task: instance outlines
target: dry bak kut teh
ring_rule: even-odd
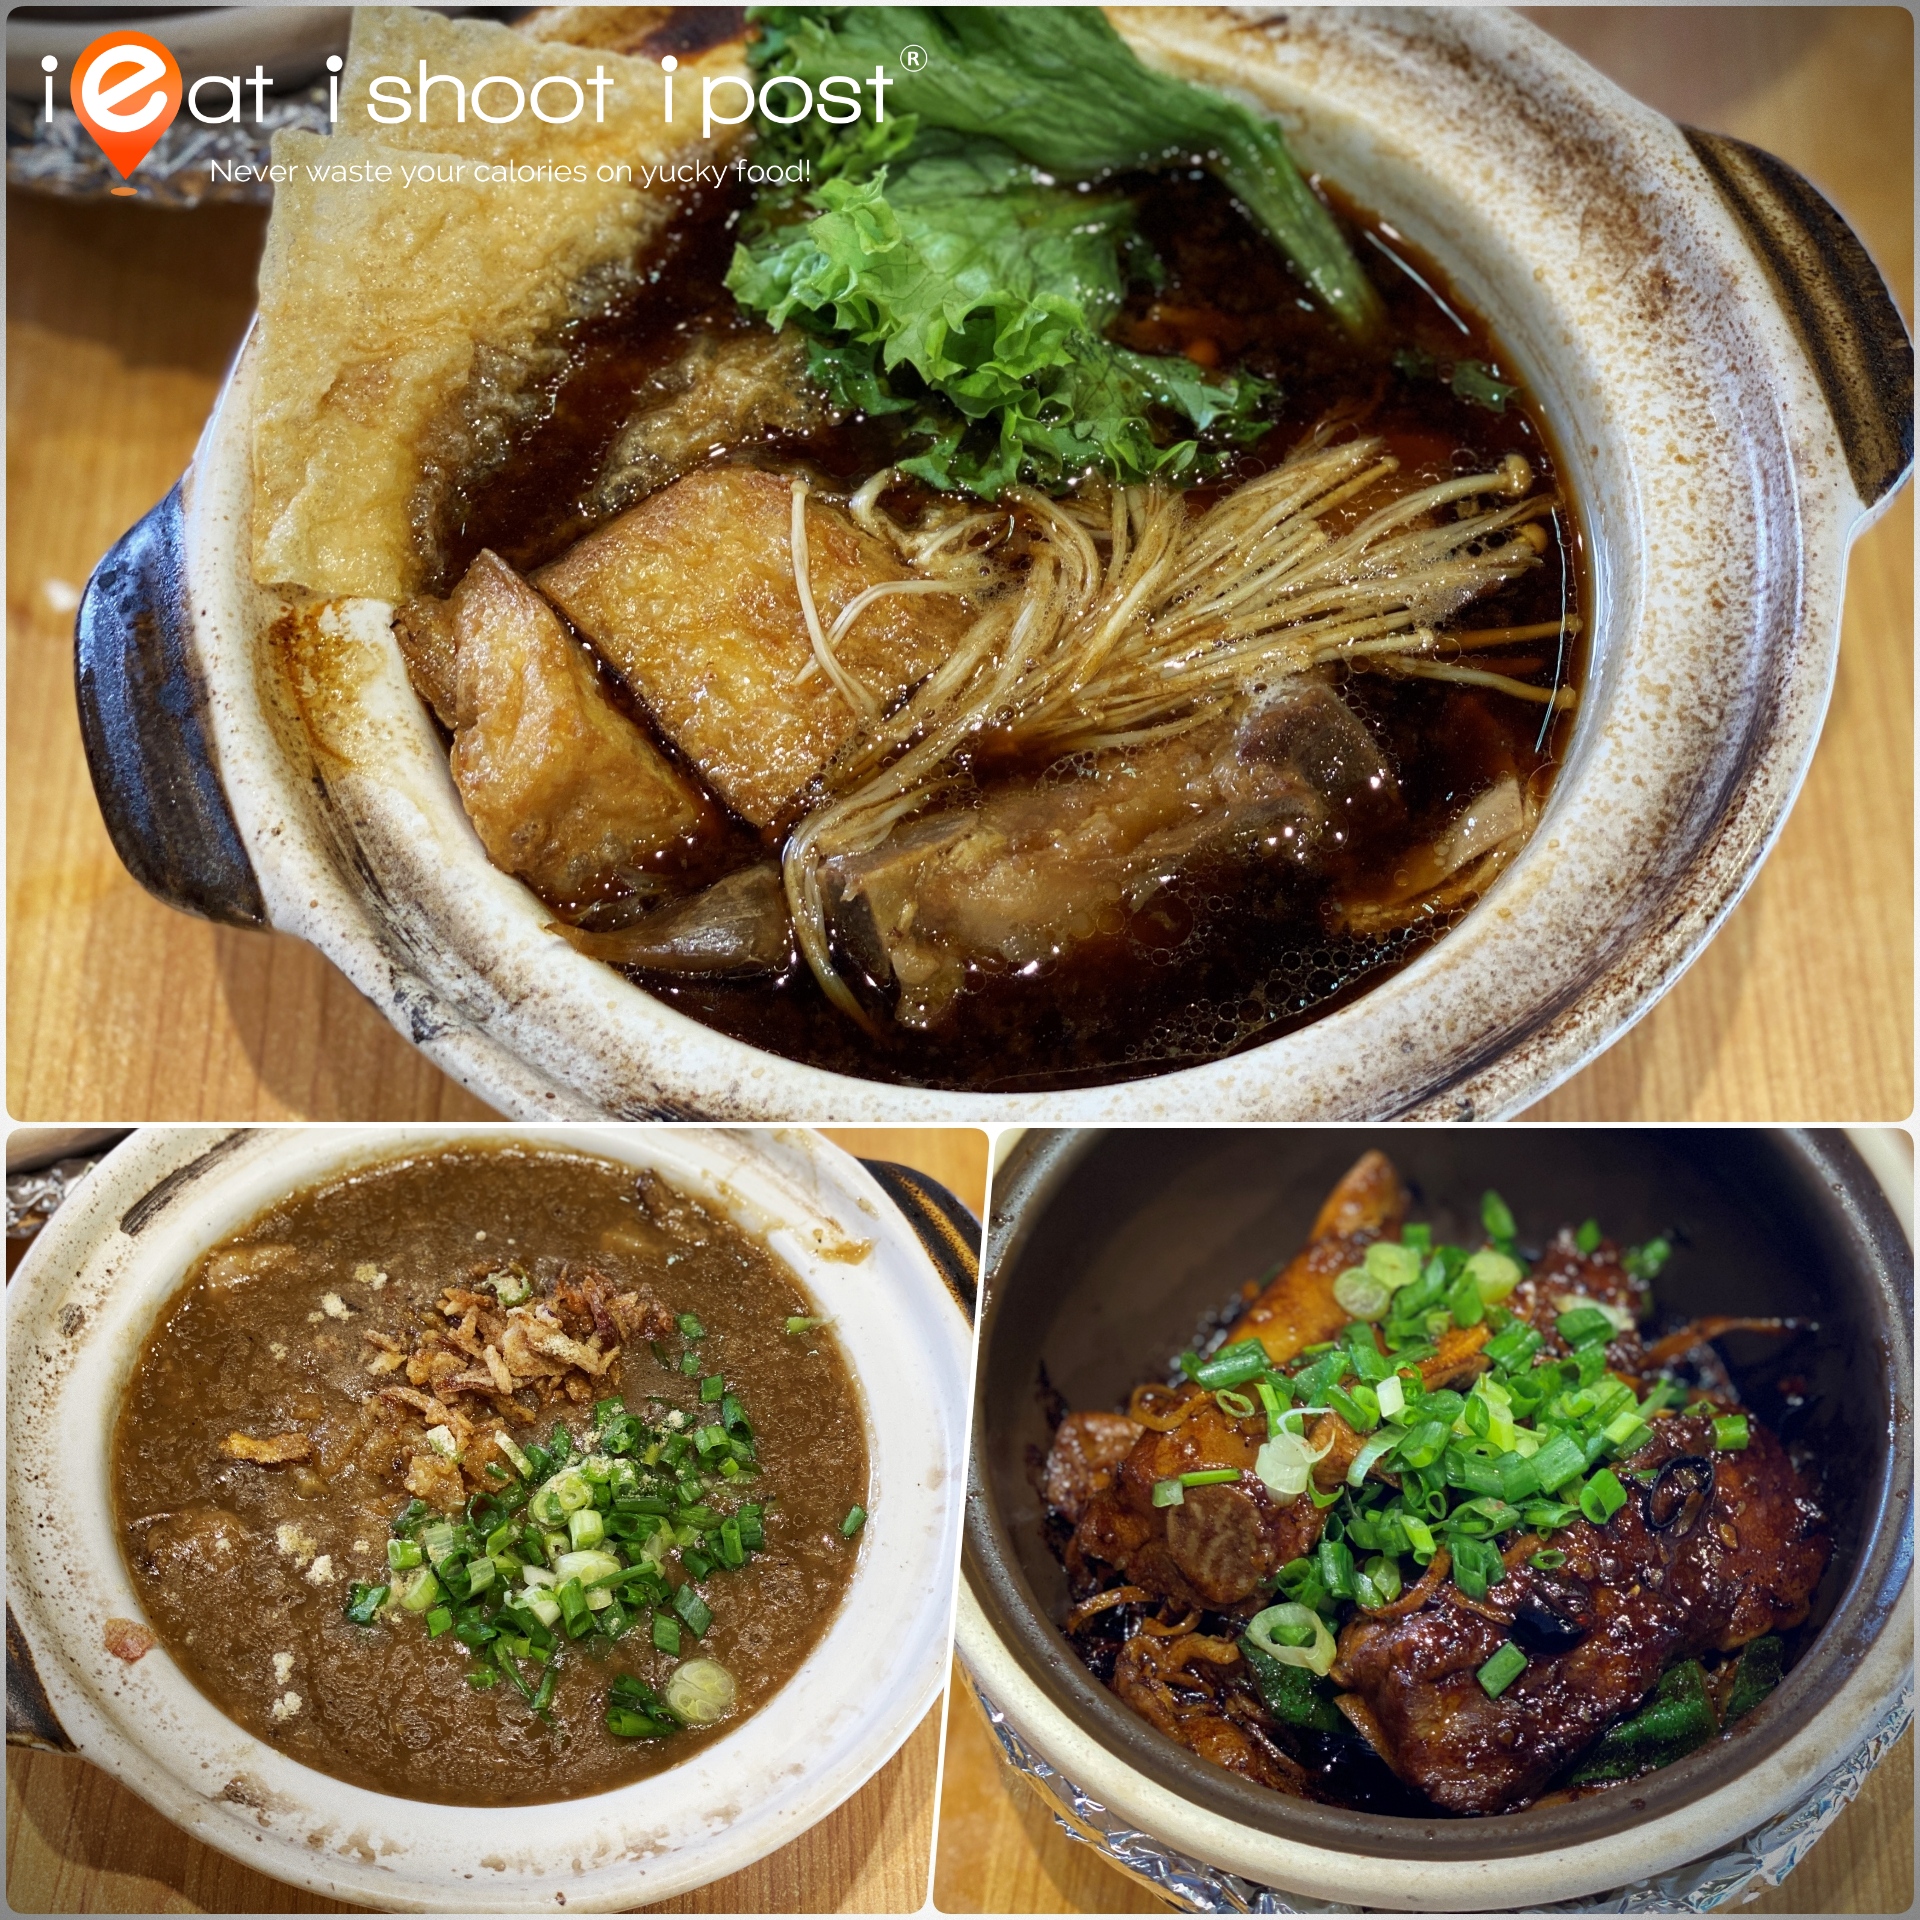
[[[1340,1004],[1452,927],[1525,843],[1539,816],[1576,709],[1585,590],[1576,521],[1534,403],[1484,324],[1394,227],[1299,173],[1273,120],[1142,62],[1097,8],[753,8],[744,39],[703,47],[680,16],[614,9],[582,51],[490,25],[363,9],[334,138],[282,137],[292,158],[393,146],[500,154],[528,135],[464,121],[375,128],[360,113],[369,77],[428,57],[437,73],[542,75],[604,60],[618,81],[607,123],[544,130],[554,153],[805,168],[806,182],[661,194],[584,182],[517,197],[428,182],[403,196],[298,182],[277,200],[262,282],[254,572],[303,610],[282,628],[312,724],[323,724],[339,600],[374,597],[450,746],[451,775],[487,856],[540,895],[562,940],[714,1028],[804,1061],[876,1079],[982,1089],[1107,1081],[1217,1058]],[[688,100],[720,72],[747,73],[788,112],[835,74],[891,73],[883,114],[695,132],[659,116],[668,46]],[[536,16],[532,35],[580,32],[584,8]],[[631,53],[605,51],[631,16]]]
[[[571,1153],[509,1148],[443,1151],[374,1166],[281,1203],[199,1261],[141,1353],[117,1427],[112,1472],[119,1536],[148,1621],[183,1672],[245,1729],[322,1772],[408,1798],[476,1805],[534,1803],[600,1791],[668,1768],[772,1701],[834,1617],[855,1565],[867,1497],[867,1451],[857,1393],[831,1331],[769,1249],[657,1176]]]
[[[1088,1666],[1152,1726],[1197,1754],[1277,1793],[1414,1817],[1503,1813],[1636,1778],[1730,1732],[1776,1685],[1830,1557],[1828,1523],[1804,1466],[1747,1410],[1711,1341],[1736,1328],[1789,1332],[1789,1322],[1716,1317],[1649,1337],[1653,1281],[1670,1250],[1662,1242],[1621,1250],[1592,1221],[1564,1228],[1536,1259],[1522,1252],[1505,1202],[1487,1194],[1481,1246],[1437,1245],[1385,1157],[1369,1152],[1326,1200],[1305,1247],[1263,1287],[1250,1284],[1214,1338],[1132,1392],[1127,1410],[1066,1413],[1044,1464],[1043,1496],[1076,1603],[1063,1627]]]

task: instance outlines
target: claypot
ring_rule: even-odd
[[[78,619],[80,705],[90,764],[116,848],[138,878],[177,907],[310,939],[440,1067],[514,1115],[939,1120],[1494,1117],[1534,1101],[1641,1017],[1699,952],[1749,884],[1784,822],[1816,742],[1834,676],[1847,549],[1909,471],[1912,443],[1912,347],[1877,269],[1834,210],[1788,167],[1731,139],[1683,129],[1637,103],[1517,14],[1470,9],[1121,9],[1115,19],[1148,60],[1238,92],[1280,117],[1299,155],[1440,260],[1492,326],[1545,410],[1592,560],[1591,662],[1583,709],[1538,832],[1462,925],[1403,970],[1307,1027],[1212,1064],[1063,1093],[976,1095],[897,1086],[807,1068],[699,1026],[558,939],[536,897],[486,862],[377,602],[348,603],[329,697],[302,714],[266,637],[279,605],[249,578],[250,429],[256,357],[244,348],[183,482],[99,566]]]
[[[1318,1900],[1410,1910],[1529,1908],[1588,1897],[1707,1856],[1801,1801],[1888,1713],[1912,1675],[1912,1250],[1882,1184],[1842,1135],[1752,1131],[1477,1129],[1029,1132],[996,1176],[975,1393],[975,1427],[958,1642],[965,1666],[1029,1748],[1122,1824],[1209,1866]],[[1085,1671],[1056,1624],[1069,1609],[1065,1575],[1045,1541],[1031,1461],[1048,1443],[1051,1394],[1073,1409],[1110,1408],[1190,1341],[1200,1318],[1300,1246],[1321,1199],[1367,1145],[1391,1156],[1441,1240],[1477,1236],[1480,1194],[1496,1186],[1514,1207],[1523,1243],[1541,1243],[1563,1222],[1595,1216],[1624,1245],[1670,1231],[1679,1249],[1656,1285],[1662,1311],[1805,1315],[1819,1324],[1791,1349],[1791,1367],[1811,1382],[1806,1418],[1790,1431],[1821,1463],[1835,1553],[1783,1684],[1727,1738],[1624,1786],[1571,1802],[1491,1817],[1425,1819],[1362,1813],[1281,1796],[1203,1760],[1158,1732]],[[1721,1344],[1758,1411],[1785,1358],[1777,1341],[1737,1334]],[[1911,1215],[1912,1166],[1895,1158],[1890,1175]]]
[[[130,1665],[105,1649],[105,1621],[142,1618],[113,1527],[108,1450],[125,1383],[157,1317],[198,1255],[285,1195],[353,1167],[429,1146],[501,1137],[498,1127],[154,1129],[133,1135],[76,1188],[28,1252],[7,1297],[8,1737],[79,1752],[199,1839],[267,1874],[331,1897],[391,1911],[622,1910],[685,1892],[761,1859],[839,1806],[889,1760],[938,1698],[945,1681],[961,1497],[974,1239],[966,1213],[921,1176],[877,1162],[871,1170],[814,1135],[567,1126],[539,1140],[658,1172],[768,1242],[835,1326],[865,1413],[873,1488],[854,1575],[837,1616],[781,1692],[727,1736],[659,1775],[602,1794],[535,1806],[471,1808],[414,1801],[352,1785],[304,1766],[227,1719],[158,1646]]]

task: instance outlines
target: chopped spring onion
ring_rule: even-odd
[[[402,1606],[408,1611],[418,1613],[424,1612],[445,1597],[444,1589],[431,1567],[421,1567],[400,1597]]]
[[[1526,1668],[1528,1663],[1526,1657],[1514,1643],[1507,1641],[1478,1669],[1476,1679],[1490,1698],[1498,1698]]]
[[[550,1663],[545,1668],[539,1684],[530,1702],[531,1709],[536,1715],[545,1716],[550,1709],[557,1682],[557,1667]]]
[[[855,1504],[841,1524],[840,1531],[843,1537],[850,1539],[860,1532],[868,1516],[863,1506]]]
[[[711,1610],[691,1584],[683,1584],[674,1591],[673,1609],[687,1629],[697,1638],[702,1637],[712,1622]]]
[[[693,1342],[705,1338],[705,1329],[699,1319],[691,1312],[678,1316],[678,1327],[684,1337]]]
[[[568,1578],[555,1591],[555,1595],[569,1638],[578,1638],[586,1632],[590,1625],[590,1614],[582,1584],[577,1578]]]
[[[503,1308],[522,1304],[530,1298],[532,1289],[530,1277],[516,1265],[496,1272],[480,1284],[492,1287]]]
[[[1255,1616],[1246,1629],[1246,1636],[1259,1650],[1282,1665],[1304,1667],[1322,1677],[1331,1670],[1337,1645],[1323,1618],[1312,1608],[1296,1602],[1286,1602],[1267,1608]]]
[[[1250,1339],[1224,1347],[1204,1361],[1189,1353],[1181,1355],[1180,1364],[1191,1380],[1209,1390],[1244,1385],[1268,1370],[1268,1356],[1259,1341]]]
[[[1520,1265],[1507,1254],[1489,1249],[1474,1253],[1466,1262],[1465,1271],[1473,1280],[1484,1303],[1491,1304],[1505,1300],[1518,1285],[1523,1275]]]
[[[436,1454],[448,1459],[457,1458],[458,1452],[457,1442],[450,1428],[442,1423],[426,1430],[425,1438],[428,1445]]]
[[[710,1375],[702,1378],[700,1384],[700,1399],[703,1404],[719,1403],[725,1391],[724,1377],[718,1375]]]
[[[1254,1402],[1245,1395],[1231,1389],[1217,1389],[1213,1397],[1223,1413],[1235,1420],[1251,1418],[1255,1412]]]
[[[522,1479],[532,1479],[534,1470],[528,1456],[508,1434],[502,1431],[494,1435],[495,1445],[504,1457],[508,1459]]]
[[[1279,1388],[1265,1379],[1257,1384],[1256,1390],[1267,1419],[1269,1436],[1279,1431],[1286,1404],[1280,1395],[1287,1390],[1283,1381]]]
[[[605,1525],[601,1514],[594,1507],[586,1507],[569,1515],[568,1527],[571,1544],[575,1550],[597,1548],[605,1538]]]
[[[664,1696],[669,1709],[690,1726],[714,1725],[732,1711],[738,1693],[733,1677],[722,1665],[709,1659],[693,1659],[677,1667],[666,1683]]]
[[[387,1544],[387,1559],[389,1568],[396,1571],[406,1570],[417,1567],[422,1563],[423,1553],[422,1547],[415,1542],[391,1538]]]
[[[1603,1525],[1627,1503],[1627,1494],[1616,1476],[1603,1467],[1590,1478],[1580,1497],[1580,1509],[1587,1519],[1597,1526]]]
[[[1567,1561],[1565,1551],[1558,1549],[1543,1549],[1531,1555],[1531,1565],[1544,1570],[1553,1570],[1563,1567]]]
[[[437,1638],[449,1630],[453,1623],[452,1612],[443,1606],[431,1608],[426,1617],[426,1626],[430,1638]]]
[[[1342,1541],[1323,1537],[1315,1557],[1320,1577],[1329,1594],[1336,1599],[1351,1599],[1355,1597],[1355,1568],[1351,1549]]]
[[[1393,1289],[1361,1265],[1344,1270],[1334,1281],[1333,1294],[1336,1303],[1356,1320],[1370,1323],[1380,1320],[1385,1314],[1392,1298]]]
[[[1550,1494],[1583,1471],[1586,1464],[1584,1449],[1565,1432],[1557,1432],[1532,1458],[1531,1462],[1539,1487]]]
[[[1414,1283],[1420,1276],[1424,1262],[1419,1249],[1399,1242],[1380,1240],[1367,1247],[1363,1262],[1365,1271],[1392,1292]]]
[[[1180,1475],[1180,1485],[1189,1488],[1232,1483],[1240,1478],[1239,1470],[1231,1468],[1193,1470]]]
[[[1472,1273],[1464,1269],[1446,1295],[1446,1307],[1455,1325],[1463,1328],[1478,1324],[1485,1316],[1486,1302]]]
[[[1517,1369],[1524,1365],[1545,1342],[1538,1330],[1523,1321],[1516,1321],[1490,1339],[1483,1350],[1494,1366],[1509,1369]]]
[[[1331,1435],[1318,1451],[1310,1449],[1299,1434],[1284,1428],[1267,1439],[1256,1456],[1254,1473],[1279,1499],[1294,1499],[1307,1490],[1314,1466],[1330,1452],[1333,1444]]]
[[[681,1646],[681,1623],[674,1615],[663,1610],[655,1610],[652,1616],[652,1642],[657,1650],[671,1657],[678,1657]]]
[[[1575,1233],[1575,1243],[1579,1251],[1585,1254],[1591,1254],[1597,1250],[1602,1237],[1598,1221],[1589,1217]]]
[[[1369,1559],[1356,1573],[1356,1598],[1363,1607],[1386,1606],[1399,1596],[1402,1589],[1402,1576],[1397,1558],[1379,1553]]]
[[[1470,1599],[1483,1599],[1489,1586],[1498,1582],[1504,1575],[1504,1563],[1498,1548],[1488,1541],[1457,1532],[1450,1535],[1449,1542],[1452,1552],[1452,1577],[1455,1585]]]
[[[1743,1450],[1750,1444],[1750,1431],[1747,1417],[1742,1413],[1715,1418],[1713,1423],[1714,1443],[1717,1448],[1724,1450]]]
[[[1355,1431],[1370,1432],[1379,1424],[1378,1402],[1372,1387],[1357,1380],[1350,1390],[1330,1385],[1324,1393],[1331,1410],[1340,1414]]]
[[[1360,1487],[1375,1463],[1393,1448],[1401,1435],[1396,1429],[1383,1429],[1370,1437],[1355,1457],[1346,1474],[1347,1484],[1352,1487]]]
[[[602,1549],[585,1549],[565,1552],[554,1563],[552,1568],[557,1584],[562,1586],[577,1579],[583,1587],[611,1580],[622,1571],[620,1562],[610,1553]]]
[[[1570,1347],[1577,1348],[1611,1340],[1617,1331],[1612,1318],[1593,1303],[1583,1303],[1558,1315],[1555,1328]]]
[[[1606,1318],[1615,1332],[1624,1333],[1631,1331],[1637,1323],[1637,1317],[1630,1308],[1618,1306],[1577,1293],[1564,1292],[1554,1295],[1555,1308],[1562,1313],[1581,1311],[1599,1313]]]
[[[559,1623],[563,1617],[561,1608],[548,1589],[526,1589],[517,1598],[517,1604],[532,1614],[544,1626],[550,1628]]]
[[[1382,1418],[1391,1420],[1396,1418],[1405,1411],[1405,1386],[1400,1374],[1396,1372],[1382,1379],[1376,1386],[1376,1396]]]
[[[356,1624],[370,1624],[389,1599],[391,1590],[387,1584],[372,1585],[362,1582],[354,1582],[351,1587],[349,1600],[344,1610],[345,1618]]]
[[[440,1519],[422,1529],[418,1539],[429,1560],[437,1567],[453,1554],[456,1543],[456,1534],[452,1523]]]
[[[1169,1478],[1156,1481],[1152,1490],[1152,1504],[1156,1509],[1183,1505],[1186,1491],[1178,1478]]]
[[[806,1333],[830,1324],[826,1318],[811,1316],[789,1316],[785,1322],[785,1330],[788,1335],[797,1335]]]
[[[1490,1239],[1497,1243],[1510,1243],[1517,1237],[1517,1225],[1509,1207],[1497,1192],[1489,1190],[1483,1195],[1481,1210],[1482,1223]]]
[[[1629,1276],[1637,1280],[1650,1281],[1657,1277],[1672,1252],[1670,1243],[1663,1238],[1657,1238],[1639,1247],[1628,1249],[1622,1259],[1622,1265]]]

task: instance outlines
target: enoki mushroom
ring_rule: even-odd
[[[1060,755],[1130,746],[1193,727],[1286,680],[1328,665],[1479,683],[1555,707],[1573,704],[1571,689],[1546,690],[1445,656],[1545,636],[1535,627],[1447,636],[1442,623],[1475,598],[1536,564],[1553,499],[1532,494],[1528,461],[1512,453],[1494,471],[1411,489],[1365,511],[1399,469],[1378,438],[1318,439],[1202,513],[1159,484],[1108,490],[1105,501],[1059,502],[1016,488],[1003,506],[952,513],[917,531],[898,527],[878,507],[891,473],[873,475],[849,503],[856,524],[892,543],[917,577],[892,589],[963,591],[980,610],[954,651],[888,713],[842,667],[833,648],[858,616],[853,603],[826,634],[805,581],[804,484],[796,481],[793,552],[815,658],[860,718],[822,777],[829,796],[788,838],[783,878],[800,950],[831,1001],[865,1027],[873,1023],[833,966],[818,867],[829,855],[870,851],[899,823],[955,789],[965,748],[988,731],[1012,750]]]

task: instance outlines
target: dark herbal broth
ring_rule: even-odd
[[[1265,897],[1256,884],[1194,868],[1132,915],[1124,935],[1021,968],[971,961],[964,998],[932,1032],[886,1022],[871,1036],[832,1007],[803,962],[772,979],[738,982],[627,969],[652,994],[711,1028],[803,1062],[868,1079],[986,1091],[1059,1088],[1138,1077],[1213,1060],[1289,1032],[1352,1000],[1423,951],[1471,910],[1464,904],[1381,934],[1331,930],[1318,896]],[[1511,383],[1511,363],[1438,266],[1379,219],[1331,192],[1328,197],[1388,311],[1383,343],[1362,351],[1313,301],[1215,178],[1196,172],[1136,176],[1114,183],[1136,198],[1141,230],[1168,270],[1159,290],[1137,290],[1110,333],[1119,342],[1145,352],[1198,352],[1223,369],[1243,367],[1276,383],[1275,428],[1194,497],[1203,504],[1279,462],[1314,426],[1334,419],[1383,437],[1405,474],[1423,484],[1490,469],[1516,450],[1532,464],[1536,490],[1559,493],[1541,565],[1471,604],[1475,628],[1576,622],[1562,637],[1489,660],[1507,675],[1548,688],[1582,684],[1587,593],[1581,533],[1542,417],[1523,389],[1497,411],[1457,394],[1440,373],[1463,360],[1493,365]],[[483,547],[524,572],[552,560],[592,527],[583,499],[638,390],[678,353],[689,330],[742,324],[723,283],[747,195],[733,190],[688,200],[636,303],[578,328],[563,376],[505,464],[455,499],[438,590],[448,592]],[[1353,850],[1341,882],[1357,896],[1391,888],[1408,854],[1432,841],[1470,799],[1509,771],[1539,803],[1562,761],[1575,716],[1480,687],[1342,670],[1335,684],[1384,749],[1406,800],[1403,820]],[[776,433],[726,458],[809,471],[824,488],[845,491],[901,454],[884,421],[861,417],[804,437]],[[761,856],[759,835],[740,822],[700,854],[709,879]],[[910,482],[887,495],[888,511],[911,518],[917,490]],[[644,726],[648,717],[602,662],[616,699]],[[840,953],[844,972],[859,977],[858,958]]]
[[[672,1767],[771,1701],[832,1621],[851,1577],[859,1543],[841,1525],[868,1496],[867,1449],[857,1391],[830,1329],[787,1330],[787,1319],[815,1314],[792,1274],[764,1245],[665,1186],[593,1157],[512,1147],[450,1150],[382,1164],[283,1201],[200,1260],[162,1316],[135,1368],[115,1434],[112,1483],[122,1546],[147,1615],[167,1652],[224,1713],[297,1760],[360,1786],[410,1798],[466,1805],[534,1804],[602,1791]],[[631,1339],[583,1404],[563,1397],[529,1425],[508,1424],[524,1446],[563,1423],[591,1451],[596,1398],[617,1396],[647,1425],[702,1419],[701,1376],[720,1375],[746,1409],[759,1468],[702,1496],[718,1511],[764,1502],[764,1548],[697,1578],[670,1552],[670,1580],[691,1582],[713,1615],[701,1637],[682,1632],[681,1657],[718,1661],[739,1689],[733,1711],[717,1725],[654,1738],[617,1738],[606,1726],[609,1687],[625,1673],[661,1690],[678,1662],[655,1647],[646,1608],[623,1637],[566,1638],[546,1719],[508,1684],[470,1685],[475,1659],[450,1630],[431,1639],[421,1615],[396,1608],[361,1626],[343,1614],[356,1583],[399,1582],[386,1563],[390,1522],[410,1504],[403,1462],[423,1427],[396,1422],[380,1391],[410,1376],[368,1371],[380,1350],[363,1336],[434,1324],[434,1302],[493,1257],[524,1264],[537,1302],[563,1266],[698,1319],[702,1338]],[[227,1457],[229,1434],[311,1436],[310,1458],[273,1465]],[[698,1353],[699,1374],[680,1370],[685,1349]]]

